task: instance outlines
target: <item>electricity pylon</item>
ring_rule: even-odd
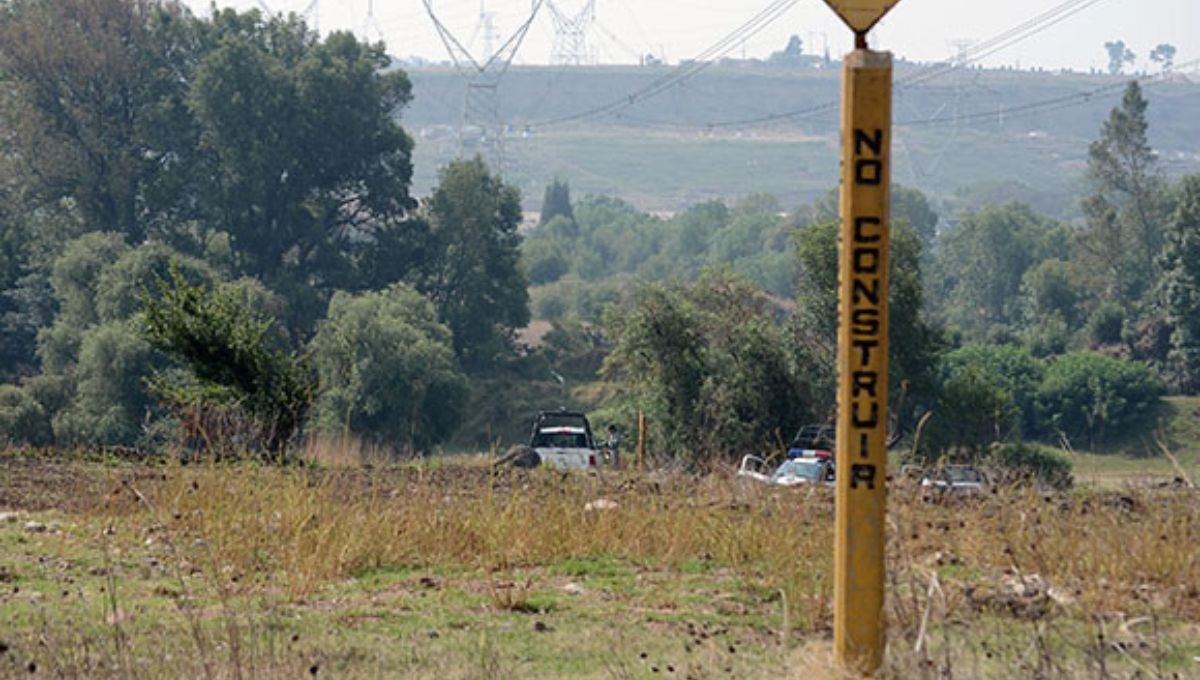
[[[567,13],[553,0],[545,0],[554,25],[555,37],[551,56],[553,64],[564,65],[580,65],[591,64],[595,62],[594,54],[588,45],[587,36],[588,31],[595,19],[595,0],[588,0],[578,13],[572,15]]]
[[[499,115],[498,84],[511,64],[538,12],[545,0],[532,0],[528,19],[498,48],[492,53],[490,32],[494,32],[489,16],[481,4],[481,19],[487,50],[482,60],[477,60],[471,53],[438,18],[430,0],[422,0],[427,12],[455,67],[467,77],[462,118],[458,133],[460,155],[474,148],[497,173],[503,170],[504,163],[503,144],[504,124]]]

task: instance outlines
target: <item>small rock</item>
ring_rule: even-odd
[[[46,524],[34,521],[29,521],[24,524],[24,530],[33,533],[42,533],[46,532],[48,528]]]
[[[23,515],[23,513],[16,511],[2,511],[0,514],[0,522],[7,523],[14,523],[20,519]]]
[[[536,632],[546,632],[552,630],[548,625],[541,621],[536,621],[533,625],[533,630]]]
[[[584,593],[584,588],[579,584],[574,582],[570,582],[563,586],[562,589],[565,592],[572,595],[578,595]]]

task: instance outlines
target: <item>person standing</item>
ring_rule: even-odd
[[[609,457],[609,464],[612,469],[620,469],[619,456],[620,436],[615,424],[608,424],[607,429],[606,447]]]

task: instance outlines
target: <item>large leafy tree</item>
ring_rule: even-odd
[[[441,170],[439,186],[425,206],[432,228],[434,254],[421,289],[434,303],[439,319],[452,330],[454,350],[466,368],[479,369],[489,366],[495,356],[509,347],[513,330],[527,324],[530,317],[527,283],[520,265],[520,235],[516,232],[521,219],[519,191],[491,173],[479,156],[472,159],[453,162]]]
[[[1161,282],[1162,299],[1173,330],[1169,358],[1169,374],[1180,389],[1192,395],[1200,389],[1200,175],[1189,175],[1180,182],[1176,208],[1169,221],[1162,264],[1164,272]]]
[[[392,221],[403,218],[415,204],[409,196],[412,141],[396,122],[396,113],[411,99],[411,85],[402,70],[383,71],[390,62],[382,44],[365,45],[347,33],[335,33],[322,42],[295,18],[262,20],[255,11],[243,16],[226,10],[213,18],[214,47],[198,62],[189,99],[200,133],[198,144],[211,169],[201,186],[208,221],[229,230],[238,272],[254,276],[291,297],[313,287],[322,290],[346,286],[350,263],[345,257],[355,240],[372,239]],[[301,322],[309,322],[323,304],[313,299],[308,309],[297,309]]]
[[[616,344],[604,363],[603,374],[619,383],[648,410],[660,439],[658,450],[695,464],[777,444],[813,415],[806,376],[792,357],[785,329],[776,321],[777,309],[746,280],[722,270],[707,270],[695,284],[668,283],[644,285],[637,290],[628,305],[608,307],[604,322],[606,332]]]
[[[385,290],[353,296],[340,292],[331,300],[328,316],[320,325],[311,346],[323,390],[316,404],[317,425],[323,431],[335,434],[353,434],[367,441],[410,451],[424,451],[447,438],[461,422],[468,384],[454,356],[449,328],[437,322],[433,306],[412,288],[399,283]]]
[[[988,205],[964,215],[957,226],[942,239],[937,261],[940,275],[940,288],[947,320],[977,337],[984,337],[997,327],[1011,327],[1021,320],[1022,307],[1019,295],[1023,278],[1028,270],[1047,257],[1065,256],[1065,247],[1054,238],[1057,225],[1033,212],[1025,204],[1011,203],[1003,206]]]
[[[0,4],[0,69],[6,84],[0,91],[0,115],[12,132],[0,140],[13,158],[21,159],[16,166],[21,182],[45,204],[69,197],[90,229],[120,231],[139,241],[147,233],[141,191],[163,160],[162,149],[151,149],[146,132],[165,123],[163,101],[180,98],[186,83],[171,67],[174,58],[166,28],[185,17],[180,6],[140,0],[16,0]]]
[[[16,0],[0,5],[0,70],[5,76],[0,109],[7,133],[0,139],[31,214],[65,204],[78,213],[84,230],[118,232],[133,244],[156,238],[193,255],[219,255],[239,275],[252,275],[290,298],[291,325],[310,328],[333,288],[354,286],[363,264],[377,275],[376,263],[365,259],[363,244],[381,243],[391,260],[411,263],[422,255],[394,246],[415,203],[409,195],[412,142],[397,122],[397,113],[411,98],[411,86],[404,72],[392,69],[382,44],[365,44],[347,33],[335,33],[322,40],[298,19],[222,10],[208,19],[195,19],[181,5],[140,0]]]

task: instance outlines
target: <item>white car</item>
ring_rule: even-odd
[[[801,456],[786,460],[770,474],[762,472],[766,465],[764,460],[758,456],[748,455],[743,457],[737,476],[753,479],[762,482],[780,486],[795,486],[809,484],[833,485],[835,478],[833,459],[829,452],[820,451],[815,453],[824,455]]]
[[[921,481],[921,486],[927,498],[946,494],[965,495],[978,494],[986,490],[989,484],[989,480],[983,471],[973,465],[943,465],[924,477]]]

